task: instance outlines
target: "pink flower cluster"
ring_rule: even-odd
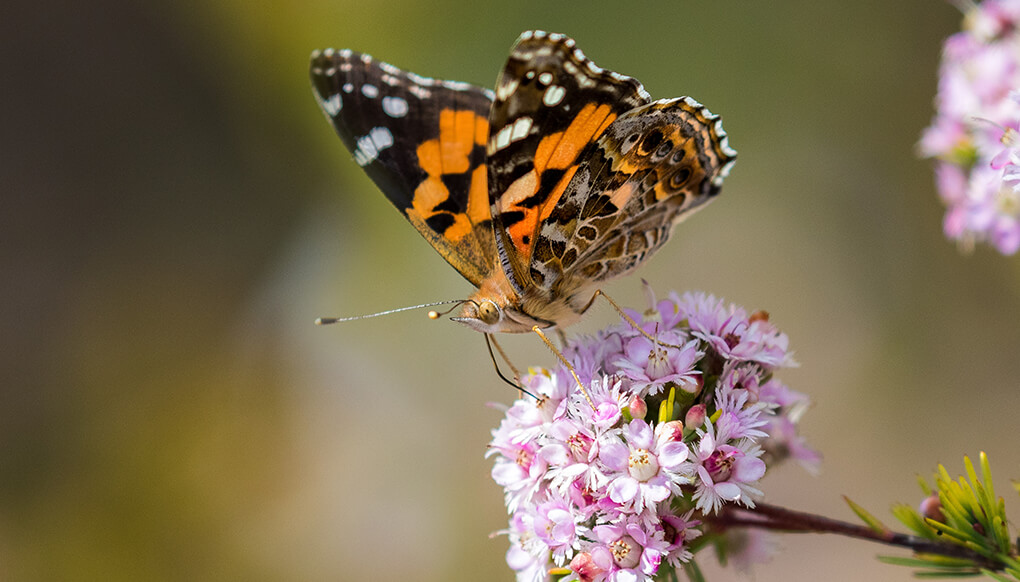
[[[936,102],[937,112],[930,126],[924,131],[919,145],[921,153],[936,160],[936,180],[939,194],[948,208],[944,221],[945,235],[969,248],[976,242],[988,242],[1004,254],[1014,254],[1020,247],[1020,134],[1018,130],[1020,109],[1020,0],[986,0],[970,8],[965,16],[963,31],[949,37],[944,44]]]
[[[565,575],[564,580],[627,582],[652,579],[664,565],[677,569],[692,558],[692,541],[707,532],[703,518],[732,503],[753,507],[766,466],[791,456],[812,467],[819,459],[796,433],[796,422],[808,404],[805,396],[791,390],[772,375],[775,369],[792,364],[786,335],[779,332],[763,312],[751,313],[707,294],[689,293],[656,302],[643,314],[628,312],[641,329],[627,322],[572,340],[563,352],[587,388],[591,401],[583,395],[569,370],[533,370],[522,382],[536,398],[524,397],[512,405],[495,431],[487,454],[495,459],[492,477],[503,488],[510,515],[508,563],[521,581],[549,581],[553,573]]]

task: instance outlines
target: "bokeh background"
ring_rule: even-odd
[[[532,27],[568,33],[598,64],[639,78],[654,97],[690,94],[721,115],[740,158],[719,200],[678,229],[670,244],[634,277],[612,283],[607,290],[626,304],[643,305],[639,276],[660,291],[704,289],[754,309],[767,309],[789,335],[801,367],[782,374],[787,383],[814,398],[801,430],[826,458],[817,478],[794,465],[781,467],[762,481],[769,502],[853,520],[839,496],[846,493],[885,519],[892,501],[917,502],[916,474],[929,475],[940,461],[959,474],[963,455],[987,450],[1009,503],[1008,478],[1020,478],[1015,422],[1020,382],[1020,263],[983,248],[966,257],[943,238],[930,164],[915,157],[916,139],[931,116],[941,39],[959,29],[961,14],[948,3],[930,0],[834,2],[614,2],[338,0],[173,2],[8,0],[1,19],[0,153],[0,580],[509,580],[503,537],[488,537],[506,524],[499,488],[490,480],[484,445],[501,414],[485,404],[511,401],[515,394],[495,378],[480,335],[416,311],[328,328],[312,326],[315,316],[359,314],[466,295],[472,290],[394,211],[352,160],[318,110],[307,80],[307,57],[314,47],[355,48],[421,74],[491,86],[517,34]],[[754,570],[753,580],[908,580],[910,571],[876,563],[873,555],[898,551],[829,536],[780,536],[777,557]],[[519,365],[553,363],[534,337],[512,337],[503,341]],[[616,320],[602,304],[578,330],[590,330]],[[712,580],[734,579],[707,555],[700,560]]]

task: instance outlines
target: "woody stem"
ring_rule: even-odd
[[[965,547],[950,543],[937,541],[917,536],[894,532],[889,530],[879,531],[863,525],[856,524],[767,504],[758,504],[753,509],[732,507],[727,507],[714,516],[706,516],[705,521],[721,529],[740,527],[756,528],[793,533],[831,533],[909,549],[916,553],[933,554],[970,560],[976,564],[991,569],[1000,569],[1002,565],[996,563]]]

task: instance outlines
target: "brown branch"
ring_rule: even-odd
[[[916,553],[933,554],[970,560],[977,566],[999,571],[1004,566],[961,545],[890,531],[878,531],[866,526],[842,521],[767,504],[757,504],[755,508],[726,507],[715,516],[704,516],[703,520],[722,529],[733,527],[751,527],[791,533],[831,533],[909,549]]]

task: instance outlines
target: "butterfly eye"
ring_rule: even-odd
[[[691,170],[685,167],[680,169],[670,177],[669,182],[671,188],[676,189],[680,189],[689,179],[691,175]]]
[[[498,322],[501,318],[501,310],[494,302],[486,300],[480,303],[478,307],[478,318],[484,323],[488,325],[492,325]]]

